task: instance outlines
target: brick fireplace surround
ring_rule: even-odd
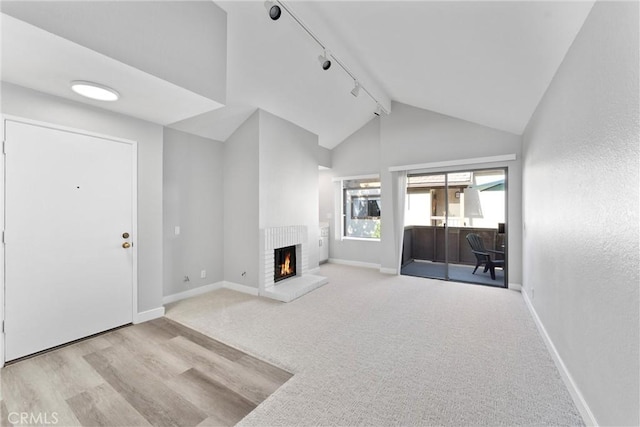
[[[259,293],[263,296],[285,302],[291,301],[327,283],[327,278],[320,276],[309,274],[309,247],[307,227],[302,225],[275,227],[262,229],[260,237],[261,256]],[[296,245],[296,276],[274,283],[274,249]]]

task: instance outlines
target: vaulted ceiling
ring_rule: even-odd
[[[295,1],[285,3],[327,47],[379,96],[517,134],[521,134],[589,12],[594,2],[516,1]],[[323,72],[316,60],[322,49],[285,12],[278,21],[270,20],[261,2],[232,2],[217,2],[228,12],[228,102],[255,105],[300,125],[320,135],[320,145],[332,148],[373,117],[376,104],[362,93],[356,99],[350,94],[353,80],[337,66]]]
[[[518,1],[293,1],[285,3],[354,74],[385,107],[393,100],[514,133],[521,134],[590,10],[594,2]],[[322,50],[286,12],[278,21],[270,20],[262,1],[216,1],[227,13],[227,100],[224,108],[181,88],[108,61],[94,52],[73,46],[50,34],[38,34],[35,28],[10,20],[11,29],[3,28],[3,79],[49,93],[58,94],[53,77],[62,78],[62,62],[73,57],[74,64],[96,73],[105,72],[121,75],[124,87],[139,88],[138,102],[131,96],[132,104],[110,105],[109,109],[223,141],[258,107],[318,134],[321,145],[331,149],[371,119],[377,105],[362,92],[358,97],[352,97],[353,80],[337,65],[324,72],[316,59]],[[152,96],[155,90],[172,90],[179,103],[164,104]],[[26,56],[25,37],[30,37],[30,54]],[[57,51],[65,53],[63,57],[50,54]]]

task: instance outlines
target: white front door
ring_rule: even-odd
[[[132,322],[134,281],[134,197],[136,144],[12,120],[5,120],[6,146],[5,215],[5,360],[11,360],[103,331]]]

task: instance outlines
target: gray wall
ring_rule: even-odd
[[[259,169],[259,188],[260,210],[259,229],[293,225],[306,225],[308,229],[309,268],[312,269],[318,266],[319,258],[319,222],[318,161],[317,157],[318,147],[318,136],[292,123],[259,109],[260,118]]]
[[[138,234],[137,238],[138,254],[138,312],[162,307],[162,180],[163,130],[161,126],[71,101],[52,96],[14,85],[2,83],[2,113],[137,141],[138,145]]]
[[[331,179],[344,177],[376,174],[380,174],[380,119],[375,117],[332,150],[332,158]],[[340,226],[335,222],[340,220],[340,194],[341,190],[339,182],[324,182],[323,187],[323,193],[330,192],[330,197],[323,201],[323,203],[331,202],[330,206],[321,209],[326,212],[330,212],[335,220],[330,220],[330,259],[352,261],[363,263],[380,265],[380,258],[381,242],[373,240],[369,241],[345,240],[340,240]]]
[[[163,219],[164,241],[163,285],[164,297],[200,286],[219,282],[224,279],[223,262],[223,165],[223,143],[171,129],[164,128],[163,193],[164,215]],[[180,226],[180,235],[175,234],[175,226]],[[201,278],[201,270],[206,270],[206,278]],[[189,276],[190,282],[183,281],[184,276]]]
[[[332,153],[332,173],[333,177],[363,175],[379,173],[382,181],[382,242],[356,241],[337,241],[333,232],[330,249],[331,258],[380,264],[382,268],[395,269],[397,260],[395,242],[395,230],[392,206],[391,175],[388,171],[388,167],[509,154],[516,154],[518,160],[501,164],[491,164],[439,169],[444,171],[502,166],[508,166],[509,193],[508,204],[509,236],[509,282],[521,284],[522,259],[521,246],[521,137],[516,135],[407,105],[393,102],[391,114],[371,121],[335,148]],[[334,219],[339,211],[337,195],[333,201]],[[335,219],[330,226],[335,227]]]
[[[516,154],[518,160],[501,164],[486,164],[471,166],[444,168],[439,170],[463,170],[501,166],[508,166],[508,216],[509,232],[508,237],[509,283],[521,284],[522,259],[521,250],[522,239],[521,226],[521,137],[517,135],[403,104],[394,102],[392,106],[392,114],[381,119],[380,135],[381,147],[380,156],[381,160],[382,196],[383,206],[390,206],[392,202],[392,192],[383,189],[391,187],[391,175],[388,171],[388,167],[509,154]],[[381,262],[382,268],[396,269],[397,259],[395,243],[395,229],[392,209],[384,209],[382,220],[382,245]]]
[[[134,67],[221,103],[226,102],[226,75],[227,41],[226,12],[210,1],[2,1],[1,8],[3,12]]]
[[[224,279],[230,282],[258,288],[258,254],[259,236],[258,232],[260,207],[259,202],[259,111],[257,111],[225,142],[224,158]]]
[[[331,231],[334,227],[333,220],[334,212],[333,205],[334,191],[332,179],[334,175],[333,170],[319,170],[319,221],[325,223],[329,224]],[[329,240],[330,241],[332,240],[331,236]]]
[[[639,171],[639,53],[638,2],[597,2],[579,33],[531,120],[524,134],[524,269],[523,286],[550,338],[593,414],[600,425],[639,425],[639,304],[639,253],[638,249]]]
[[[316,149],[317,149],[317,165],[320,166],[327,168],[331,168],[332,165],[331,160],[331,150],[328,149],[324,147],[318,145]]]
[[[380,171],[380,118],[373,118],[362,127],[347,138],[332,150],[331,167],[334,177],[355,176],[361,175],[376,174]]]

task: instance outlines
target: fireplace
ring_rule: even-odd
[[[296,275],[296,245],[274,249],[274,283]]]

